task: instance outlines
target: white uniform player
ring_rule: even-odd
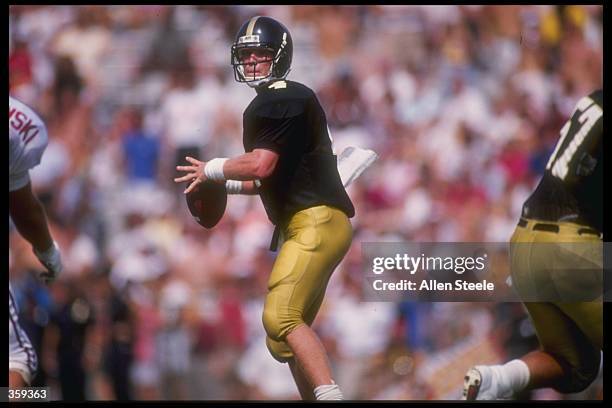
[[[9,370],[18,372],[23,378],[26,384],[30,384],[38,368],[38,360],[34,349],[27,335],[18,322],[18,311],[16,301],[9,283]]]
[[[44,209],[32,191],[30,183],[29,170],[39,164],[48,142],[46,126],[40,117],[31,108],[9,95],[9,212],[16,227],[23,237],[32,244],[34,253],[47,270],[39,275],[47,283],[56,278],[62,269],[60,252],[56,242],[51,238]],[[29,385],[36,373],[38,366],[36,354],[26,333],[19,325],[17,305],[11,287],[9,287],[9,382],[11,387]]]

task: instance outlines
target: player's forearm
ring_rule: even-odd
[[[251,181],[261,179],[267,177],[271,171],[262,161],[259,152],[249,152],[237,157],[229,159],[224,163],[223,172],[226,179],[234,180]]]
[[[14,224],[19,232],[37,251],[42,252],[50,248],[54,244],[48,228],[46,213],[42,205],[33,195],[29,202],[22,203],[18,206],[11,206],[9,210]]]

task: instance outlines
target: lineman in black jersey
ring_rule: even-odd
[[[598,90],[579,101],[574,114],[561,130],[561,137],[547,164],[544,174],[535,191],[524,204],[522,217],[546,221],[568,221],[592,228],[601,233],[602,229],[603,181],[603,151],[602,140],[603,90]]]
[[[352,240],[352,227],[348,219],[354,215],[354,209],[340,179],[324,112],[314,92],[302,84],[285,79],[290,69],[293,45],[290,34],[286,27],[272,18],[257,16],[242,24],[232,48],[232,62],[236,79],[256,89],[257,95],[243,113],[243,139],[245,154],[232,159],[216,158],[206,163],[187,157],[192,166],[177,166],[177,170],[189,172],[186,176],[175,178],[176,182],[191,181],[186,193],[205,180],[225,181],[228,193],[259,194],[269,219],[276,227],[272,246],[281,248],[269,278],[263,316],[263,322],[267,335],[266,343],[272,356],[279,361],[288,363],[303,399],[342,399],[342,393],[333,380],[326,352],[317,335],[310,327],[321,305],[331,274],[347,252]]]
[[[464,397],[469,400],[478,399],[506,399],[525,389],[552,387],[563,393],[572,393],[581,391],[591,384],[598,374],[603,343],[603,247],[602,243],[603,131],[603,91],[598,90],[579,100],[571,117],[561,129],[559,140],[548,162],[543,176],[536,189],[524,204],[520,220],[511,239],[510,249],[512,281],[528,312],[536,330],[542,348],[501,366],[476,366],[470,369],[464,378]]]

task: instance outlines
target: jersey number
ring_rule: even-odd
[[[547,164],[546,169],[551,171],[554,176],[564,180],[568,173],[569,169],[569,164],[588,133],[596,122],[603,114],[602,110],[591,98],[585,97],[578,102],[575,110],[583,113],[578,117],[578,121],[581,125],[574,137],[560,155],[560,149],[564,142],[568,134],[572,124],[572,119],[568,120],[562,128],[560,132],[560,138]]]

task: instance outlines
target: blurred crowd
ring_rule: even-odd
[[[323,307],[314,325],[329,351],[331,363],[347,399],[459,399],[465,370],[474,363],[500,363],[537,347],[535,335],[521,304],[364,302],[360,243],[377,241],[454,242],[507,242],[513,230],[522,204],[537,183],[562,126],[578,99],[603,85],[603,6],[137,6],[9,6],[9,93],[35,108],[47,123],[50,142],[40,165],[31,172],[33,187],[45,205],[53,234],[62,249],[65,269],[59,281],[46,288],[36,281],[34,272],[41,268],[30,248],[10,224],[10,276],[20,307],[20,319],[39,353],[41,370],[34,385],[48,385],[57,399],[298,399],[288,367],[275,362],[266,350],[261,316],[268,275],[276,254],[267,251],[272,230],[258,197],[230,196],[225,217],[214,230],[204,230],[190,217],[181,187],[172,182],[186,154],[202,159],[242,154],[242,112],[256,93],[233,79],[229,48],[241,23],[256,14],[277,18],[290,29],[294,43],[293,69],[288,78],[314,88],[326,112],[337,153],[349,144],[374,149],[381,158],[347,190],[356,207],[353,247],[332,278]],[[579,396],[563,396],[549,389],[526,395],[524,399],[602,398],[602,378]]]

